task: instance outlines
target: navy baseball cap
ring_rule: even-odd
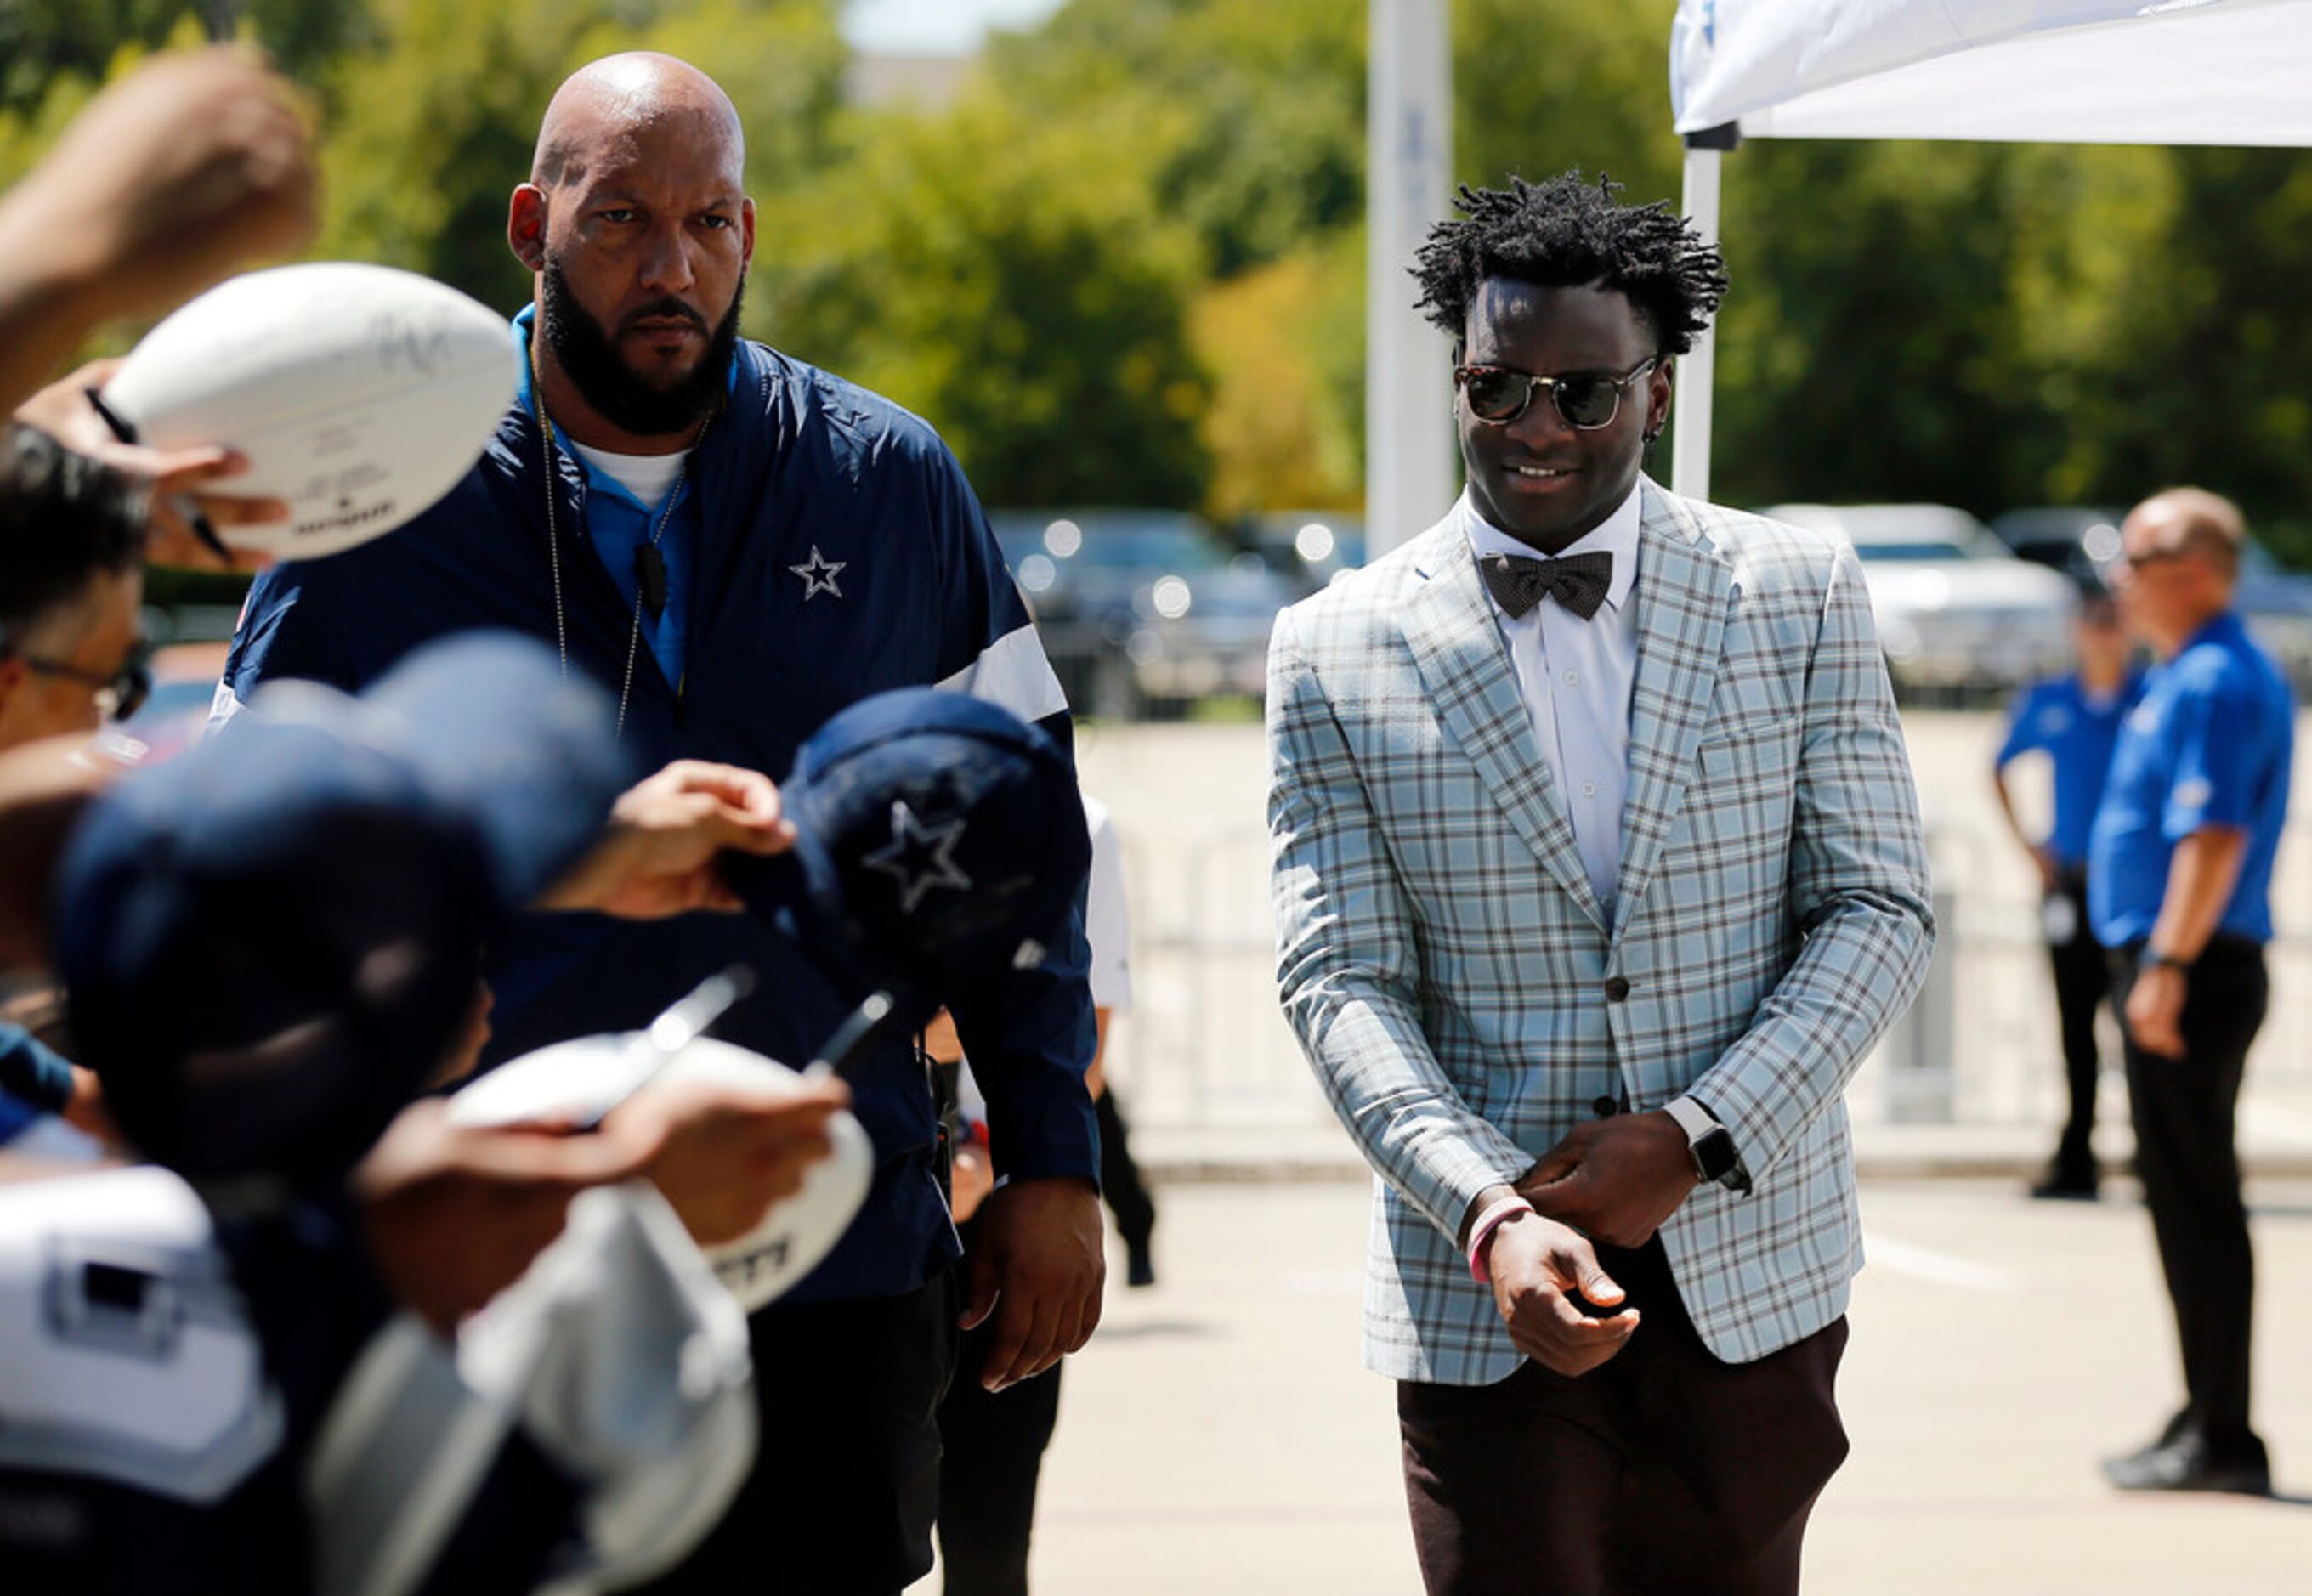
[[[439,1064],[475,1003],[484,941],[585,850],[630,778],[606,693],[583,676],[565,681],[552,650],[512,634],[473,633],[422,650],[357,699],[311,682],[268,684],[226,728],[174,761],[131,774],[101,797],[75,831],[56,877],[50,912],[80,1061],[97,1071],[121,1130],[145,1156],[193,1177],[277,1175],[301,1186],[341,1178]]]
[[[998,705],[956,693],[917,687],[878,694],[840,711],[805,743],[782,790],[784,814],[796,825],[796,845],[785,855],[729,861],[733,885],[752,907],[796,936],[845,987],[892,993],[920,1019],[970,982],[1012,966],[1040,962],[1049,942],[1061,936],[1089,868],[1091,848],[1072,765],[1050,738]]]

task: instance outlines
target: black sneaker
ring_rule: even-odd
[[[2100,1466],[2106,1479],[2118,1489],[2136,1491],[2214,1492],[2267,1496],[2273,1493],[2268,1461],[2254,1461],[2223,1463],[2211,1459],[2203,1442],[2190,1435],[2178,1440],[2153,1443],[2132,1454],[2105,1460]]]
[[[2098,1196],[2098,1181],[2095,1172],[2066,1169],[2059,1165],[2053,1168],[2029,1189],[2031,1197],[2037,1199],[2096,1201]]]

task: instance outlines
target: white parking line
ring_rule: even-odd
[[[1988,1295],[2015,1295],[2022,1289],[2022,1277],[2015,1271],[1953,1256],[1865,1231],[1864,1252],[1868,1264],[1939,1285]]]

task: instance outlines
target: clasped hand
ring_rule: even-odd
[[[1515,1190],[1542,1215],[1560,1220],[1591,1238],[1624,1248],[1642,1247],[1686,1199],[1698,1182],[1685,1130],[1665,1112],[1606,1117],[1579,1124],[1515,1182]]]
[[[1584,1122],[1565,1137],[1514,1184],[1537,1211],[1501,1223],[1488,1243],[1487,1263],[1496,1306],[1518,1350],[1559,1374],[1578,1377],[1612,1359],[1637,1330],[1641,1317],[1598,1260],[1590,1237],[1629,1249],[1645,1244],[1697,1183],[1685,1132],[1668,1114],[1658,1112]]]

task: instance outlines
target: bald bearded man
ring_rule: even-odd
[[[620,55],[586,66],[556,92],[544,119],[530,178],[512,191],[507,240],[534,278],[534,301],[512,327],[525,379],[486,455],[449,497],[396,536],[324,562],[277,568],[253,589],[221,686],[215,718],[227,723],[256,683],[287,675],[358,689],[427,638],[479,625],[539,635],[617,695],[619,735],[650,764],[687,755],[786,775],[801,739],[845,705],[884,689],[930,684],[998,702],[1069,746],[1066,704],[968,482],[931,427],[883,398],[737,335],[756,217],[743,188],[744,135],[729,100],[705,74],[663,55]],[[996,1345],[985,1366],[954,1373],[996,1388],[1040,1374],[1091,1333],[1102,1283],[1096,1125],[1082,1077],[1094,1037],[1083,937],[1074,916],[1051,930],[1046,963],[950,1004],[990,1101],[995,1163],[1010,1179],[982,1210],[983,1238],[962,1280],[934,1163],[935,1121],[923,1072],[905,1043],[888,1044],[852,1077],[855,1107],[881,1159],[873,1195],[841,1245],[799,1288],[752,1321],[764,1441],[755,1477],[722,1527],[666,1587],[705,1591],[894,1592],[927,1571],[938,1477],[937,1404],[950,1376],[956,1326],[993,1316]],[[495,955],[493,1062],[572,1035],[638,1026],[713,970],[743,960],[762,973],[758,995],[718,1028],[729,1040],[799,1064],[848,1012],[845,1000],[802,951],[749,917],[692,916],[644,928],[574,917],[522,924]],[[892,861],[923,894],[971,889],[896,815]]]

